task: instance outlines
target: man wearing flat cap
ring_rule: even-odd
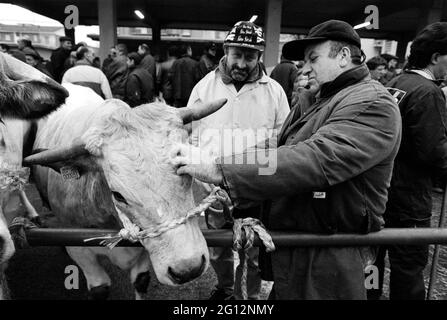
[[[60,43],[60,47],[56,49],[52,52],[50,60],[51,60],[51,66],[53,77],[56,81],[61,82],[63,74],[65,70],[64,66],[65,62],[69,57],[72,49],[73,41],[72,39],[66,36],[63,36],[59,38]]]
[[[401,134],[401,120],[398,107],[394,99],[381,84],[371,79],[360,46],[360,37],[350,25],[342,21],[332,20],[313,27],[306,38],[286,43],[283,49],[283,57],[292,60],[305,60],[303,72],[310,80],[318,82],[320,88],[314,104],[301,113],[293,109],[286,120],[277,139],[277,145],[269,152],[276,152],[276,170],[270,175],[259,174],[266,163],[242,164],[245,159],[261,159],[265,151],[258,148],[203,164],[194,164],[187,158],[174,157],[171,162],[178,167],[177,174],[189,174],[200,180],[222,186],[229,194],[235,206],[263,203],[266,224],[269,230],[275,230],[322,234],[356,233],[363,234],[380,230],[383,226],[382,215],[385,209],[394,160],[398,150]],[[366,299],[364,268],[375,257],[369,247],[340,247],[278,247],[271,255],[272,274],[274,282],[271,297],[277,299]]]

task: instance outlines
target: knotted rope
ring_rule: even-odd
[[[199,205],[187,212],[186,215],[177,219],[167,221],[154,227],[143,230],[130,221],[128,217],[117,208],[118,214],[123,226],[123,227],[117,234],[85,239],[84,242],[96,240],[101,240],[100,245],[106,246],[110,249],[114,248],[121,240],[128,240],[132,242],[141,241],[146,238],[152,238],[157,237],[169,230],[173,229],[182,224],[186,223],[189,219],[199,215],[210,207],[214,202],[219,201],[226,205],[230,205],[231,201],[227,193],[219,187],[215,187],[207,197],[201,201]]]
[[[243,282],[241,285],[242,296],[246,299],[247,295],[247,278],[248,268],[249,250],[253,245],[255,237],[255,233],[257,233],[260,239],[266,248],[266,252],[271,252],[275,250],[275,246],[270,235],[265,228],[261,221],[255,218],[248,217],[243,219],[235,219],[233,226],[233,248],[235,251],[244,250],[243,261],[238,262],[242,265],[243,274],[242,275]]]
[[[36,224],[29,219],[25,217],[15,217],[9,225],[8,228],[10,232],[13,241],[16,248],[24,249],[30,247],[28,243],[26,235],[26,231],[31,229],[38,228]]]

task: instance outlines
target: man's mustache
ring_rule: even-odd
[[[240,68],[237,66],[232,66],[231,69],[231,71],[235,71],[249,73],[249,71],[248,67],[244,68]]]

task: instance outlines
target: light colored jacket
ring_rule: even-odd
[[[100,69],[87,65],[76,65],[66,71],[62,79],[62,83],[70,83],[77,84],[89,87],[99,94],[100,93],[96,91],[100,88],[102,94],[104,98],[108,99],[112,98],[112,95],[110,86],[106,76]]]
[[[266,75],[256,82],[245,84],[238,93],[233,84],[224,84],[218,70],[207,74],[193,89],[188,103],[188,107],[196,102],[207,102],[222,98],[228,99],[227,103],[218,111],[207,117],[193,123],[193,129],[191,137],[193,144],[204,150],[208,150],[213,156],[226,155],[251,147],[257,143],[278,134],[289,112],[287,98],[281,86],[275,81]],[[249,139],[244,142],[237,139],[244,137]]]

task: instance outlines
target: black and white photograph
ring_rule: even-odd
[[[302,300],[369,300],[381,304],[383,300],[447,300],[447,60],[447,0],[13,0],[0,3],[0,301],[0,306],[12,301],[156,300],[166,319],[269,317],[282,315]]]

